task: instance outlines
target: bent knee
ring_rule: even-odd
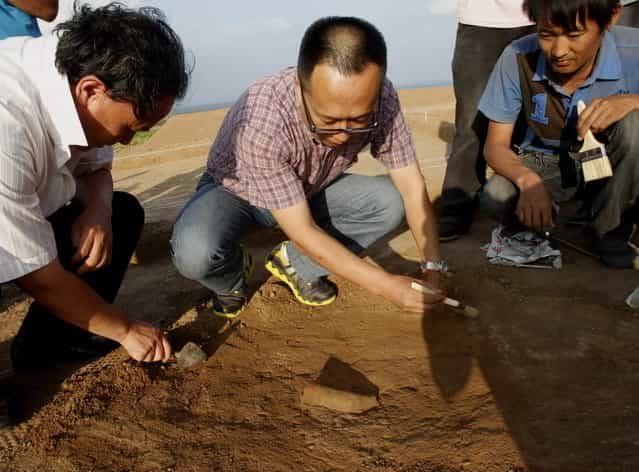
[[[381,222],[388,233],[405,222],[405,207],[401,195],[390,179],[385,179],[380,194],[378,203],[381,209],[382,217]]]
[[[129,223],[140,226],[144,224],[145,216],[145,210],[137,198],[133,195],[129,193],[120,191],[113,192],[113,213],[114,217],[124,216]]]
[[[509,212],[513,211],[516,206],[518,198],[518,190],[512,182],[504,177],[499,175],[494,175],[488,181],[484,187],[480,197],[480,205],[483,211],[496,220],[502,220]]]
[[[200,228],[192,226],[184,227],[175,226],[173,232],[170,242],[170,252],[173,263],[180,274],[186,278],[193,280],[203,280],[224,258],[223,253],[217,244],[204,232]]]
[[[619,148],[621,154],[626,154],[631,153],[633,158],[636,153],[630,151],[636,151],[639,147],[639,111],[632,111],[605,132],[603,133],[610,133],[607,139],[611,142],[615,143]]]

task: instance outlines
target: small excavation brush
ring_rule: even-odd
[[[468,318],[477,318],[479,315],[479,310],[474,307],[469,305],[465,305],[459,301],[448,297],[446,297],[443,301],[444,304],[454,308]],[[411,288],[426,294],[434,295],[436,292],[430,288],[426,286],[416,282],[412,282]]]

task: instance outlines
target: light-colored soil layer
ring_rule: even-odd
[[[334,304],[321,308],[302,307],[260,267],[249,282],[253,294],[247,310],[232,324],[212,317],[206,291],[176,274],[167,255],[171,221],[191,193],[200,174],[209,143],[223,115],[220,111],[174,117],[139,149],[127,150],[115,172],[118,188],[135,192],[145,204],[149,222],[117,303],[135,317],[155,322],[170,330],[174,348],[195,340],[210,356],[205,363],[183,371],[174,366],[142,365],[129,361],[122,350],[83,366],[70,366],[18,379],[29,420],[0,437],[0,469],[12,471],[305,471],[561,471],[639,471],[639,407],[635,400],[639,394],[639,319],[622,301],[638,282],[634,272],[603,269],[597,261],[566,249],[563,270],[514,269],[488,265],[479,247],[488,239],[492,222],[479,220],[469,236],[442,248],[455,273],[450,282],[450,293],[481,310],[478,320],[468,320],[443,307],[422,317],[408,314],[346,281],[335,279],[341,293]],[[401,97],[417,142],[419,155],[432,195],[439,192],[454,109],[450,89],[404,91]],[[370,257],[393,273],[415,274],[416,253],[407,230],[369,250]],[[14,287],[4,292],[0,348],[5,369],[8,346],[29,304]],[[246,242],[258,262],[282,235],[272,231],[251,235]],[[364,158],[357,171],[376,174],[380,169]],[[189,155],[198,144],[201,155]]]

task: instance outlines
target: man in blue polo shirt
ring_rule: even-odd
[[[37,18],[47,21],[52,21],[56,17],[58,9],[58,0],[0,0],[0,40],[15,36],[31,36],[35,37],[40,36],[40,30],[37,22]]]
[[[594,248],[606,266],[639,269],[638,253],[629,243],[637,217],[636,204],[639,193],[639,80],[639,29],[619,27],[612,28],[623,9],[618,0],[526,0],[524,9],[537,26],[537,33],[513,42],[504,52],[493,72],[480,103],[480,111],[490,120],[485,152],[486,160],[496,173],[484,188],[483,203],[497,217],[515,216],[525,226],[539,231],[552,228],[553,205],[575,198],[583,199],[587,223],[594,231]],[[585,181],[578,152],[588,129],[604,144],[613,169],[612,177]],[[525,138],[515,152],[512,146],[513,128],[518,117],[525,119],[528,126]],[[588,105],[580,116],[577,111],[579,100]]]

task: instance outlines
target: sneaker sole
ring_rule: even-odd
[[[440,242],[450,242],[458,239],[461,238],[462,234],[454,234],[456,235],[444,236],[439,236],[438,238]]]
[[[243,252],[244,256],[243,265],[244,276],[245,280],[250,277],[254,269],[254,260],[250,252],[246,250],[242,247]],[[223,312],[217,311],[213,308],[213,314],[216,316],[228,319],[233,319],[239,316],[244,310],[249,303],[245,303],[241,308],[234,312]]]
[[[247,305],[248,304],[244,304],[240,309],[235,312],[230,313],[213,310],[213,314],[216,316],[227,319],[233,319],[237,317],[243,312]]]
[[[286,275],[279,270],[272,262],[270,256],[265,263],[265,268],[275,277],[279,280],[286,284],[292,292],[295,298],[301,303],[308,306],[325,306],[330,304],[334,302],[337,296],[336,295],[322,302],[313,302],[303,298],[299,293],[299,292]]]

